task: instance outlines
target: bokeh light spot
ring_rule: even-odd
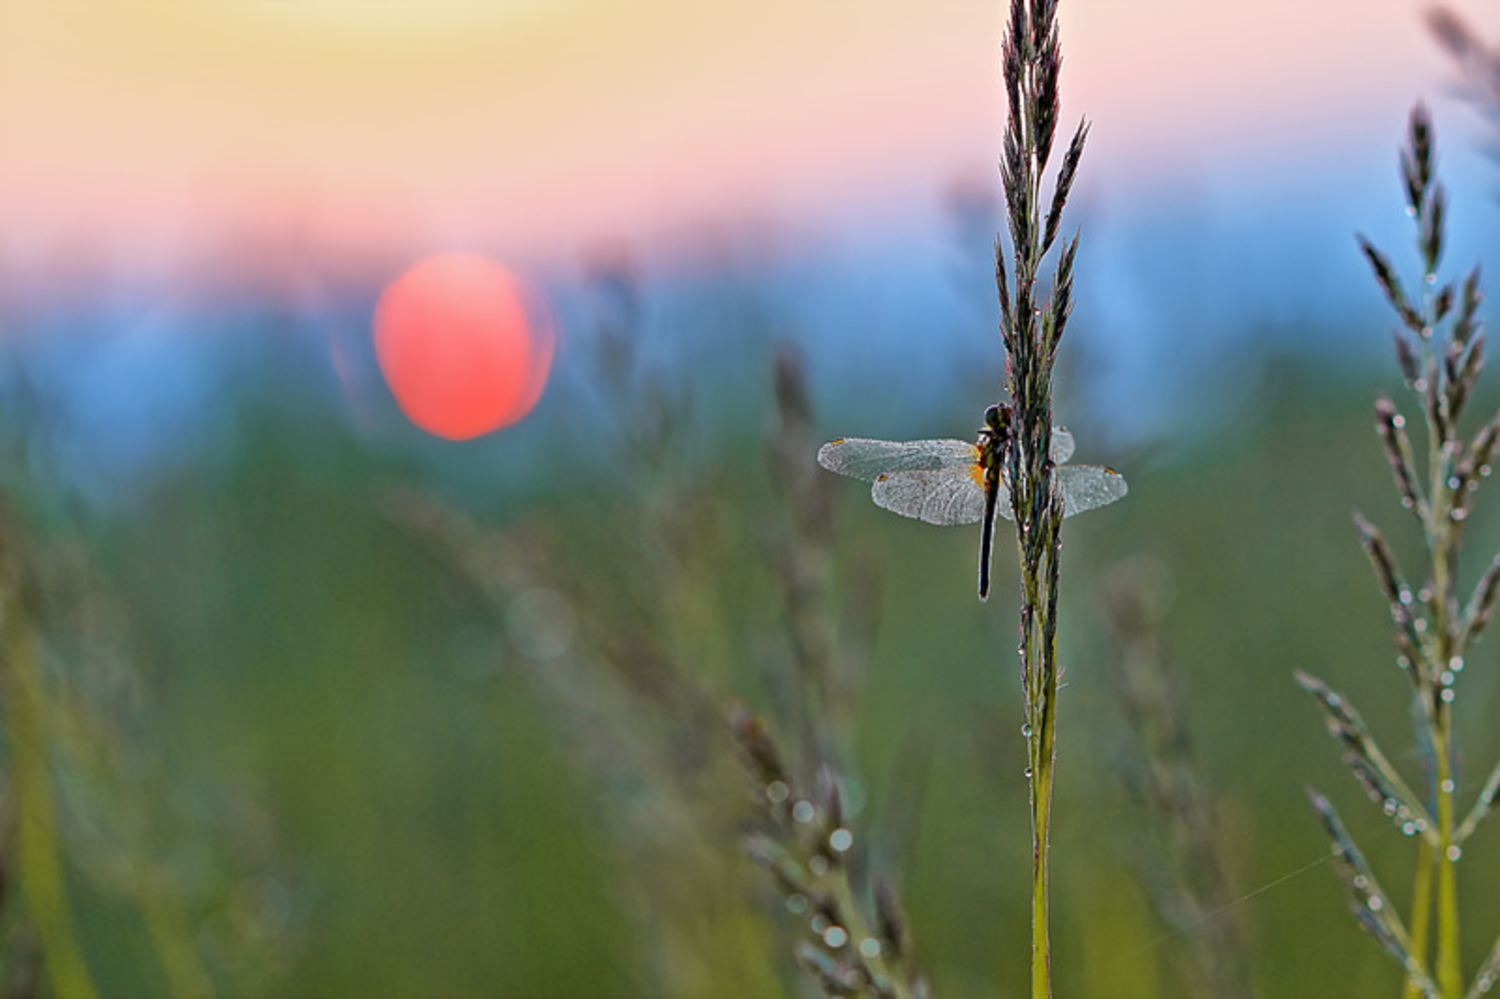
[[[501,264],[473,254],[441,254],[421,260],[386,286],[375,311],[374,332],[377,362],[401,409],[419,428],[449,440],[467,440],[511,424],[525,416],[540,398],[551,364],[555,336],[550,321],[532,300],[520,279]]]

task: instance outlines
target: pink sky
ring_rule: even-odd
[[[531,263],[571,259],[598,243],[649,242],[704,225],[766,220],[795,229],[944,187],[960,176],[990,176],[1001,125],[997,61],[1001,0],[833,0],[149,0],[56,0],[7,4],[0,41],[6,84],[0,88],[0,250],[19,271],[77,258],[125,272],[231,267],[248,259],[382,261],[434,250],[486,247]],[[1402,0],[1063,0],[1066,121],[1086,113],[1096,124],[1085,173],[1110,189],[1168,190],[1181,178],[1245,162],[1316,156],[1378,126],[1393,149],[1405,110],[1416,96],[1435,97],[1452,73],[1421,25],[1422,5]],[[1455,5],[1487,37],[1500,38],[1495,4]]]

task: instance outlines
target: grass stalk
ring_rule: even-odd
[[[1449,712],[1445,708],[1440,713],[1440,724],[1434,741],[1438,759],[1438,796],[1437,800],[1439,848],[1436,865],[1438,873],[1437,912],[1438,932],[1436,970],[1437,982],[1446,999],[1459,999],[1463,991],[1459,952],[1459,915],[1456,866],[1457,848],[1454,844],[1453,791],[1454,787],[1447,734]]]
[[[1050,205],[1043,211],[1042,181],[1053,147],[1059,115],[1060,43],[1057,24],[1057,0],[1012,0],[1002,52],[1008,111],[1001,168],[1010,240],[1009,261],[1002,240],[996,246],[996,280],[1001,309],[1001,331],[1007,355],[1005,384],[1014,420],[1005,471],[1017,540],[1020,575],[1020,665],[1023,689],[1033,845],[1031,975],[1033,999],[1051,997],[1048,882],[1050,824],[1056,749],[1058,563],[1063,506],[1051,460],[1052,371],[1058,345],[1071,310],[1071,274],[1077,239],[1065,244],[1058,259],[1050,301],[1042,301],[1037,288],[1042,265],[1057,236],[1063,208],[1080,160],[1088,126],[1081,123],[1061,161]]]
[[[1417,842],[1417,858],[1414,879],[1410,921],[1411,925],[1410,933],[1412,950],[1417,953],[1427,953],[1430,947],[1429,938],[1432,903],[1432,888],[1435,848],[1423,838]],[[1408,977],[1402,999],[1423,999],[1423,992],[1416,980]]]
[[[1484,337],[1477,320],[1480,298],[1477,269],[1460,285],[1438,282],[1447,207],[1446,191],[1435,179],[1434,135],[1427,111],[1419,105],[1412,113],[1400,169],[1422,263],[1420,297],[1409,297],[1389,260],[1365,240],[1360,243],[1376,279],[1403,326],[1395,334],[1396,357],[1404,380],[1420,405],[1426,429],[1426,476],[1417,474],[1418,457],[1406,434],[1406,421],[1388,397],[1376,401],[1376,422],[1402,503],[1420,525],[1427,552],[1426,579],[1414,594],[1379,530],[1356,514],[1356,524],[1391,610],[1398,663],[1412,684],[1417,743],[1423,752],[1426,787],[1420,796],[1399,776],[1347,699],[1303,673],[1298,680],[1322,702],[1329,731],[1346,747],[1344,757],[1367,792],[1408,835],[1418,835],[1410,929],[1387,906],[1362,855],[1353,848],[1327,799],[1312,797],[1334,842],[1335,866],[1345,880],[1356,917],[1405,968],[1404,999],[1462,999],[1466,996],[1461,958],[1458,871],[1462,841],[1492,808],[1493,777],[1461,825],[1457,819],[1455,762],[1459,753],[1452,709],[1466,653],[1490,618],[1500,580],[1500,562],[1492,562],[1466,603],[1461,602],[1458,575],[1460,549],[1474,494],[1489,472],[1500,438],[1500,413],[1468,440],[1459,435],[1458,424],[1483,366]],[[1475,980],[1474,989],[1487,989],[1488,962]]]
[[[1428,455],[1430,480],[1425,533],[1431,555],[1431,597],[1429,603],[1436,649],[1425,669],[1432,692],[1429,735],[1435,763],[1434,788],[1437,835],[1436,847],[1419,846],[1435,861],[1437,876],[1437,940],[1436,981],[1445,998],[1457,999],[1463,993],[1459,957],[1459,922],[1456,875],[1453,760],[1455,750],[1451,728],[1451,687],[1440,680],[1456,652],[1456,557],[1463,517],[1453,517],[1457,504],[1450,460],[1458,442],[1451,428],[1452,408],[1442,394],[1442,380],[1430,333],[1438,321],[1432,289],[1436,281],[1437,245],[1429,252],[1424,252],[1422,315],[1427,336],[1421,336],[1429,437]],[[1421,205],[1415,208],[1423,232],[1441,221],[1428,222]],[[1441,214],[1442,190],[1439,186],[1428,201],[1435,201]],[[1432,239],[1441,240],[1440,229]],[[1427,124],[1413,128],[1431,129]]]
[[[1051,759],[1036,761],[1037,772],[1033,782],[1034,857],[1032,895],[1032,961],[1031,966],[1032,996],[1036,999],[1051,997],[1050,966],[1048,866],[1047,862],[1050,828],[1050,810],[1052,787],[1052,770]],[[1039,741],[1038,750],[1049,758],[1052,753],[1051,739]]]

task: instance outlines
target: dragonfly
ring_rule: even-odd
[[[872,483],[872,500],[881,508],[935,525],[982,524],[978,595],[983,601],[988,595],[995,514],[1013,520],[1007,477],[1007,450],[1014,446],[1013,415],[1009,405],[989,406],[976,444],[948,438],[900,442],[860,438],[841,438],[821,446],[816,457],[823,468]],[[1076,449],[1074,439],[1066,429],[1053,427],[1050,451],[1063,501],[1064,518],[1104,506],[1121,498],[1129,491],[1124,477],[1109,467],[1063,465]]]

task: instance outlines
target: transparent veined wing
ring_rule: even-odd
[[[1126,495],[1128,487],[1123,476],[1109,468],[1097,466],[1063,466],[1056,470],[1064,502],[1064,518],[1110,504]],[[1007,485],[1002,481],[997,498],[997,514],[1007,520],[1014,520]]]
[[[1075,451],[1075,442],[1073,436],[1065,428],[1054,426],[1052,430],[1050,449],[1052,461],[1056,464],[1061,464],[1067,461]]]
[[[1097,466],[1065,466],[1057,469],[1058,479],[1064,502],[1064,516],[1068,517],[1112,503],[1126,495],[1128,487],[1123,476],[1109,468]]]
[[[985,507],[982,472],[972,463],[968,465],[894,472],[877,476],[872,487],[872,498],[877,505],[887,510],[935,525],[954,525],[975,523],[983,520]]]
[[[830,471],[872,482],[884,474],[899,472],[976,466],[979,460],[979,450],[975,444],[951,439],[941,439],[898,442],[858,438],[842,438],[823,445],[816,454],[819,464]]]

